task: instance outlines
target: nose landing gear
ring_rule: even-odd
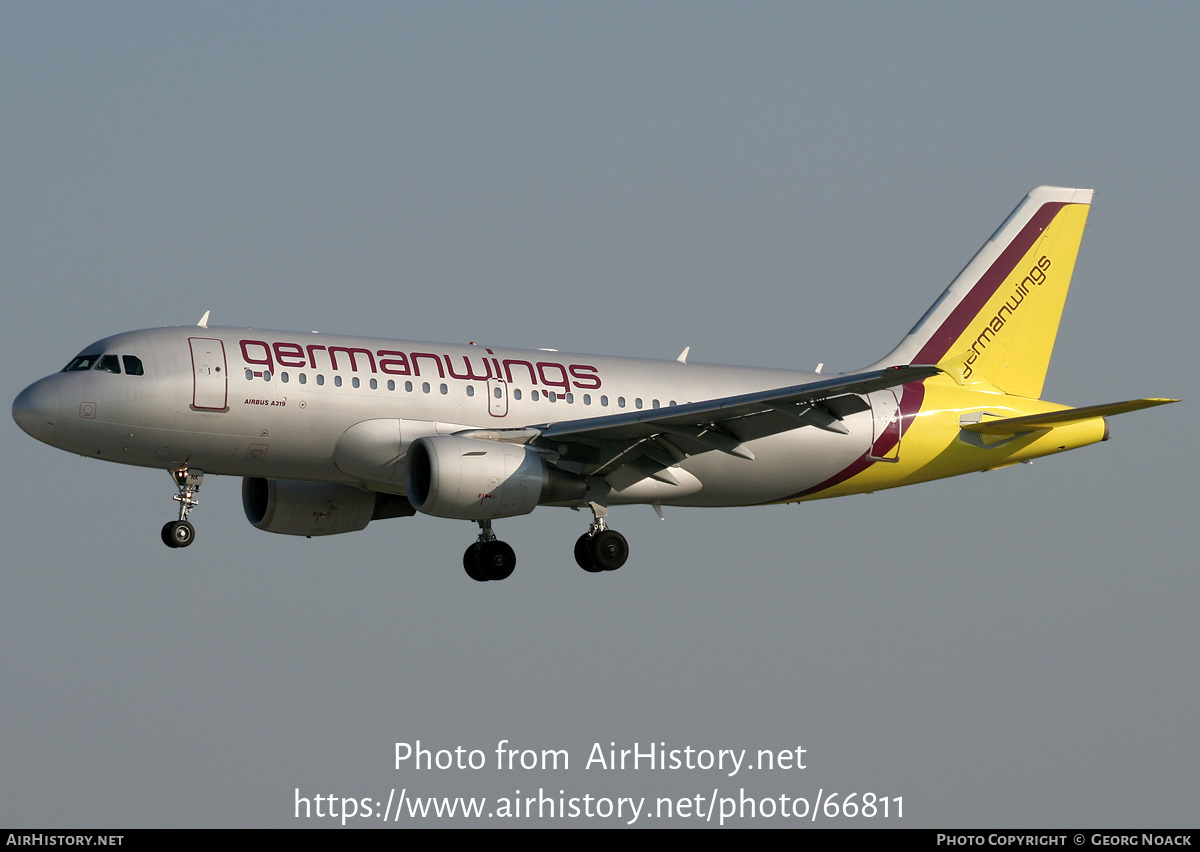
[[[170,521],[162,527],[161,535],[162,541],[169,547],[173,548],[186,547],[194,540],[195,530],[189,521]]]
[[[194,526],[187,520],[189,514],[198,504],[196,494],[203,480],[203,472],[198,470],[192,471],[186,464],[179,468],[169,471],[179,492],[172,498],[180,503],[179,520],[166,523],[161,532],[161,537],[164,544],[172,548],[186,547],[191,544],[195,536]]]

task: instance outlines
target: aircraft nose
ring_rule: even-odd
[[[12,414],[15,421],[25,432],[41,441],[49,443],[52,437],[59,413],[59,393],[53,382],[43,379],[24,389],[15,399],[12,406]]]

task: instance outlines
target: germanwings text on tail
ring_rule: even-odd
[[[310,537],[361,530],[372,520],[424,514],[475,522],[479,533],[462,560],[473,580],[500,580],[512,574],[516,554],[493,532],[493,523],[546,505],[590,510],[592,520],[573,548],[576,562],[589,573],[618,569],[629,556],[626,539],[608,526],[609,507],[625,504],[720,507],[795,502],[860,493],[1005,466],[1105,440],[1108,416],[1175,400],[1143,399],[1073,408],[1039,398],[1092,198],[1091,190],[1039,186],[1028,195],[891,353],[863,370],[841,375],[687,363],[687,350],[673,362],[310,334],[207,328],[207,313],[197,326],[134,331],[111,336],[84,348],[62,371],[31,384],[13,401],[13,418],[27,433],[52,446],[93,458],[168,470],[177,488],[178,518],[162,527],[162,540],[172,548],[189,546],[196,534],[189,518],[205,473],[242,476],[245,515],[259,530]]]

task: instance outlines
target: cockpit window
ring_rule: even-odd
[[[113,354],[105,354],[99,358],[94,368],[95,370],[109,373],[120,374],[120,366],[118,356]]]
[[[75,357],[62,371],[65,372],[90,370],[100,356],[97,354],[82,354]]]
[[[125,374],[133,376],[139,376],[144,375],[143,365],[140,359],[136,356],[128,355],[124,355],[122,358]]]

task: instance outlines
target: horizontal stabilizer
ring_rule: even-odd
[[[1177,399],[1157,398],[1148,398],[1076,408],[1071,408],[1040,414],[1001,419],[982,422],[961,424],[962,429],[980,434],[995,435],[1011,435],[1041,429],[1046,429],[1086,420],[1177,402]]]

